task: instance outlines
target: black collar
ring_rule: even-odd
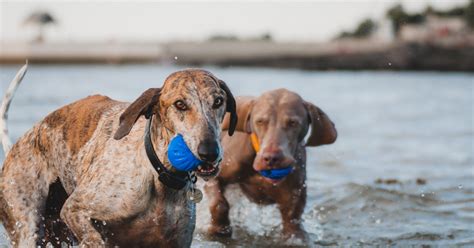
[[[160,160],[155,152],[151,138],[151,131],[150,131],[152,120],[153,115],[151,114],[146,116],[147,120],[145,131],[144,141],[146,153],[149,160],[153,167],[159,175],[158,179],[166,186],[174,189],[179,190],[185,187],[188,182],[194,183],[196,179],[195,176],[191,176],[186,172],[180,172],[174,173],[166,169]]]

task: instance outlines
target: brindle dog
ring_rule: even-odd
[[[321,109],[309,102],[305,101],[297,94],[284,89],[279,89],[264,93],[259,97],[237,97],[237,109],[239,117],[236,132],[232,138],[227,135],[223,136],[224,157],[220,174],[205,185],[206,193],[209,198],[210,210],[212,217],[211,224],[208,230],[211,235],[230,236],[233,230],[230,225],[229,212],[230,206],[224,195],[226,188],[229,184],[238,184],[246,196],[255,203],[262,204],[278,204],[282,219],[284,236],[288,238],[294,236],[305,239],[306,234],[301,224],[301,218],[306,202],[306,189],[305,185],[306,175],[306,146],[318,146],[335,142],[337,134],[334,124]],[[290,165],[293,166],[293,172],[281,180],[271,180],[260,175],[257,171],[286,167]],[[311,125],[311,132],[306,142],[303,141]],[[224,121],[223,129],[228,129],[229,121]],[[257,144],[252,145],[251,133],[255,136],[253,141]]]
[[[91,96],[56,110],[41,121],[19,139],[6,156],[1,177],[0,216],[14,247],[32,247],[45,244],[42,236],[64,231],[64,227],[49,223],[55,220],[59,207],[61,219],[78,239],[81,247],[119,246],[124,247],[190,247],[195,223],[195,203],[185,197],[191,183],[181,190],[172,189],[161,183],[145,152],[143,140],[146,120],[142,116],[151,110],[154,117],[151,126],[151,133],[156,153],[167,169],[173,170],[166,157],[166,147],[176,134],[182,134],[192,153],[206,163],[195,171],[198,177],[209,178],[217,174],[222,151],[219,139],[221,132],[220,124],[226,112],[230,112],[234,125],[236,121],[235,101],[226,84],[207,71],[196,69],[190,69],[173,73],[166,79],[162,88],[153,88],[146,91],[132,104],[116,101],[104,96]],[[44,207],[48,197],[52,201],[65,199],[63,207],[59,201]],[[66,234],[55,238],[70,244]],[[234,127],[230,127],[229,134],[233,133]]]

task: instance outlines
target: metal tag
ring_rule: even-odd
[[[193,188],[186,193],[188,199],[196,203],[198,203],[202,201],[203,195],[202,191],[196,188]]]

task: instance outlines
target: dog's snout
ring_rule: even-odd
[[[198,154],[201,160],[205,161],[203,162],[214,163],[219,157],[219,152],[220,154],[219,146],[218,142],[214,140],[205,140],[199,144],[198,149]]]
[[[266,152],[262,155],[263,159],[268,166],[270,166],[278,164],[282,161],[284,157],[282,152]]]

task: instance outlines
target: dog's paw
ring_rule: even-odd
[[[213,236],[222,237],[231,237],[232,235],[232,227],[230,226],[217,226],[211,225],[208,229],[208,234]]]
[[[290,245],[302,245],[307,243],[309,239],[308,234],[303,230],[299,229],[297,230],[287,231],[283,233],[283,237],[287,244]]]

